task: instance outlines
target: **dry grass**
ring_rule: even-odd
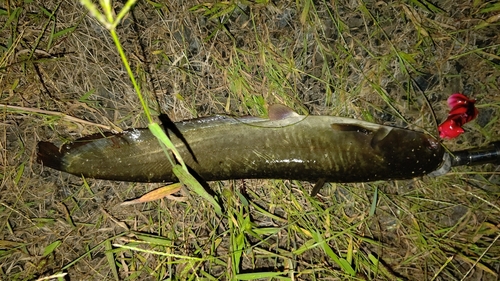
[[[241,279],[330,280],[498,280],[500,249],[500,194],[498,166],[459,168],[442,177],[389,182],[328,185],[317,198],[310,198],[311,183],[274,180],[213,182],[210,187],[221,196],[227,214],[218,218],[209,204],[193,194],[185,202],[165,200],[122,208],[118,203],[145,193],[159,185],[112,182],[80,178],[44,168],[35,162],[36,143],[41,140],[61,142],[99,131],[98,127],[53,115],[2,108],[0,131],[1,158],[0,213],[0,280],[31,280],[68,274],[60,280],[224,280]],[[267,104],[283,103],[303,113],[345,116],[436,133],[436,123],[446,118],[446,98],[458,90],[478,100],[480,118],[466,126],[467,133],[445,144],[452,149],[463,149],[499,139],[500,75],[500,38],[498,34],[500,6],[482,1],[440,1],[439,7],[426,0],[393,1],[229,1],[217,3],[190,1],[141,1],[116,29],[152,110],[168,114],[174,121],[222,112],[237,115],[265,115]],[[146,126],[146,120],[108,32],[76,1],[7,1],[0,6],[0,103],[31,109],[49,110],[107,126],[123,128]],[[375,197],[375,214],[369,213]],[[123,4],[114,3],[118,12]]]

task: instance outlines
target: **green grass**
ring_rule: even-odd
[[[36,144],[39,140],[66,141],[103,130],[147,126],[160,112],[168,114],[174,121],[215,114],[266,116],[269,104],[282,103],[302,114],[337,115],[436,133],[436,127],[447,115],[446,98],[458,90],[478,100],[479,118],[466,126],[467,133],[444,144],[454,151],[499,140],[498,99],[500,73],[498,44],[493,36],[498,28],[498,5],[477,1],[398,1],[383,2],[357,1],[297,1],[293,2],[247,1],[164,3],[160,1],[140,1],[128,11],[121,3],[111,3],[121,23],[110,24],[114,36],[78,3],[50,1],[41,5],[35,2],[8,2],[0,7],[0,77],[2,113],[0,131],[1,158],[0,185],[0,280],[42,280],[70,278],[76,280],[408,280],[497,280],[500,268],[499,189],[498,166],[461,167],[444,176],[411,180],[352,184],[328,183],[316,198],[309,196],[313,183],[283,180],[240,180],[209,183],[212,190],[218,194],[224,213],[218,215],[211,203],[194,192],[184,190],[169,199],[125,206],[120,203],[140,196],[161,185],[112,182],[79,178],[44,168],[35,162]],[[131,69],[127,72],[114,45],[119,40]],[[145,115],[135,90],[141,90],[145,107],[152,112],[152,120]],[[105,16],[100,22],[113,22]]]

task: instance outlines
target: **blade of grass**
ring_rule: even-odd
[[[113,15],[114,11],[110,0],[104,0],[99,2],[104,12],[104,15],[99,12],[95,4],[88,0],[81,0],[81,2],[97,20],[103,24],[109,31],[120,57],[142,106],[145,115],[149,123],[148,127],[152,133],[163,145],[175,155],[175,159],[179,162],[182,169],[179,169],[177,163],[176,165],[167,150],[165,154],[173,167],[173,172],[181,182],[214,205],[215,211],[218,215],[222,214],[220,206],[217,202],[201,185],[189,172],[179,152],[158,124],[153,121],[148,105],[142,94],[141,89],[130,66],[130,64],[115,29],[125,15],[126,15],[137,0],[130,0],[126,2],[123,8],[115,18]]]
[[[110,240],[109,239],[104,242],[105,247],[105,253],[108,263],[109,267],[111,270],[115,279],[116,280],[120,280],[118,273],[117,267],[116,266],[115,259],[113,251],[113,247]]]
[[[321,247],[326,254],[339,266],[340,266],[343,271],[352,276],[356,276],[356,271],[352,267],[347,260],[343,258],[338,256],[331,248],[323,238],[321,234],[318,232],[313,232],[312,234],[314,239]]]
[[[135,204],[149,202],[157,200],[165,197],[174,193],[178,191],[182,188],[182,184],[180,183],[175,183],[170,185],[169,185],[155,189],[136,199],[126,201],[120,204],[122,206],[132,205]]]
[[[378,200],[378,186],[375,186],[375,190],[373,196],[372,203],[370,209],[369,216],[373,216],[375,213]]]
[[[266,278],[274,278],[282,280],[293,280],[289,277],[282,276],[284,275],[289,274],[293,271],[285,271],[283,272],[266,272],[246,273],[238,274],[235,276],[237,281],[238,280],[254,280]]]
[[[43,252],[42,257],[45,257],[49,255],[54,252],[56,248],[60,246],[62,242],[59,240],[57,240],[50,244],[46,247],[45,248]]]

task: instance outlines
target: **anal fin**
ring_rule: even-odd
[[[313,187],[313,188],[311,192],[311,196],[313,197],[317,195],[322,187],[323,187],[326,181],[324,178],[319,178]]]

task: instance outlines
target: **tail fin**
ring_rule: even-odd
[[[64,154],[53,144],[49,142],[39,142],[38,144],[37,161],[41,163],[45,166],[58,170],[63,171],[63,160]]]

